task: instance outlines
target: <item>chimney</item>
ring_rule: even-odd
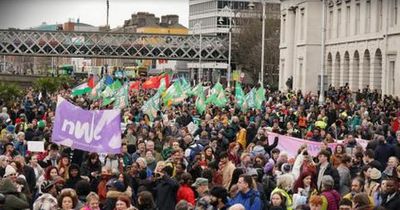
[[[179,22],[179,16],[177,15],[164,15],[166,16],[162,16],[161,19],[161,23],[167,25],[171,25],[178,24]]]

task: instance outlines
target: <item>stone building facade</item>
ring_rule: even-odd
[[[323,0],[281,0],[281,32],[280,55],[280,89],[283,90],[287,88],[285,83],[289,77],[293,75],[293,88],[316,92],[319,87],[319,78],[322,64],[327,84],[337,87],[348,83],[353,92],[366,87],[379,90],[384,94],[400,95],[400,0],[325,0],[325,19],[323,15]],[[323,29],[325,29],[325,40],[324,63],[321,62]]]

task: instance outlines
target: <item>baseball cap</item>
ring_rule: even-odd
[[[191,186],[196,188],[200,186],[201,185],[208,185],[208,179],[204,178],[197,178],[195,182],[196,183],[191,184],[193,185]]]

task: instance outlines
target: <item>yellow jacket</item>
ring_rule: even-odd
[[[236,138],[237,143],[238,143],[243,147],[241,148],[246,149],[247,143],[247,139],[246,141],[247,136],[247,132],[246,129],[242,128],[243,129],[239,129],[241,130],[237,133]]]

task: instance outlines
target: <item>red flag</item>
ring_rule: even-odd
[[[131,81],[129,90],[139,90],[139,89],[141,82],[139,81],[135,81],[137,82],[132,82]]]
[[[92,75],[91,75],[88,80],[88,87],[89,87],[93,89],[95,86],[94,76]]]
[[[170,78],[168,74],[167,73],[161,78],[165,78],[165,82],[167,89],[170,85]]]
[[[154,89],[159,88],[160,84],[160,79],[161,81],[162,76],[154,76],[156,77],[152,77],[145,81],[142,86],[143,89]]]

